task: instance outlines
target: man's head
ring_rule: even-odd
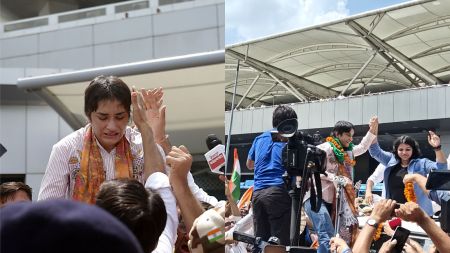
[[[338,121],[335,125],[331,134],[335,137],[339,139],[343,147],[349,147],[349,146],[353,139],[354,132],[354,128],[353,124],[347,121]]]
[[[2,206],[6,204],[7,203],[11,203],[21,201],[31,201],[32,199],[32,189],[27,185],[21,182],[7,182],[0,185],[0,206]]]
[[[114,76],[99,76],[93,79],[85,91],[85,106],[84,104],[85,113],[89,120],[96,138],[105,149],[110,150],[114,148],[120,141],[124,133],[130,117],[131,95],[130,89],[128,87],[122,80]]]
[[[188,245],[191,253],[224,253],[225,235],[225,221],[223,217],[217,212],[213,209],[211,209],[206,211],[202,214],[195,220],[191,229],[189,233],[189,240]]]
[[[297,115],[295,111],[291,107],[284,105],[280,105],[276,107],[273,113],[272,121],[272,125],[275,129],[282,121],[289,119],[293,119],[293,118],[297,119]]]
[[[106,252],[111,253],[134,252],[138,253],[143,252],[136,238],[124,224],[104,210],[96,206],[90,205],[77,201],[62,199],[55,199],[53,200],[41,201],[34,203],[26,202],[22,202],[11,205],[7,205],[2,208],[0,218],[1,244],[1,252],[7,252],[24,253],[33,252],[58,253],[62,251],[66,253],[89,253]],[[67,244],[69,240],[76,243]],[[32,238],[28,237],[32,234]]]
[[[167,220],[167,215],[164,203],[159,194],[153,192],[148,190],[138,181],[129,179],[118,179],[109,181],[102,184],[96,198],[96,205],[103,208],[123,222],[134,234],[139,241],[145,253],[150,252],[156,248],[159,237],[163,231]]]

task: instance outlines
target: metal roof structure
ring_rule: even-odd
[[[332,22],[229,46],[226,49],[225,64],[225,75],[227,84],[225,92],[226,108],[230,109],[235,79],[238,74],[236,98],[236,108],[244,108],[268,105],[310,101],[335,97],[356,95],[450,83],[450,0],[423,0],[410,2],[369,12]],[[239,61],[239,72],[235,71]]]

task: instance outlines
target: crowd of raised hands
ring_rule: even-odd
[[[391,237],[394,233],[386,221],[392,218],[392,215],[405,221],[413,222],[420,226],[430,238],[434,245],[429,252],[436,252],[433,250],[438,250],[438,252],[450,252],[450,237],[421,209],[417,203],[411,202],[399,205],[393,200],[385,199],[376,203],[370,216],[369,219],[374,219],[377,224],[384,223],[383,229],[385,234]],[[332,238],[330,242],[330,250],[340,253],[345,252],[369,252],[369,249],[373,241],[373,237],[376,232],[377,228],[373,226],[366,224],[359,234],[353,246],[350,251],[344,251],[350,249],[346,242],[338,237]],[[422,253],[424,252],[421,246],[415,241],[409,238],[404,245],[403,251],[407,253]],[[378,252],[384,253],[395,252],[395,247],[397,244],[397,239],[392,239],[384,242]]]

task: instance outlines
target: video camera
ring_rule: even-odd
[[[278,133],[283,137],[289,138],[288,141],[282,152],[282,160],[287,172],[290,176],[302,176],[305,168],[309,167],[312,173],[318,173],[325,174],[326,154],[324,151],[316,147],[317,145],[321,144],[322,138],[318,132],[312,136],[304,133],[298,130],[298,123],[297,119],[288,119],[280,123],[277,128]]]

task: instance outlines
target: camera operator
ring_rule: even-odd
[[[316,146],[325,151],[327,156],[326,163],[326,168],[327,176],[321,174],[322,196],[322,205],[317,213],[312,210],[308,192],[305,198],[304,207],[307,214],[313,223],[313,227],[317,231],[319,238],[318,253],[329,252],[330,238],[334,236],[334,227],[331,217],[340,218],[339,228],[337,230],[340,236],[350,245],[355,238],[355,234],[358,226],[358,222],[356,218],[357,211],[354,206],[355,192],[351,179],[353,167],[356,162],[353,157],[361,155],[367,151],[370,145],[375,138],[378,130],[378,121],[377,117],[372,117],[369,123],[369,130],[358,146],[352,143],[354,132],[354,127],[352,123],[345,121],[338,121],[335,125],[331,136],[326,138],[326,142]],[[340,195],[341,201],[340,212],[336,208],[336,190],[335,180],[336,176],[340,176],[345,185]]]
[[[282,176],[285,171],[282,161],[282,152],[287,140],[270,130],[256,137],[249,152],[247,163],[247,167],[254,170],[254,191],[252,201],[254,216],[253,220],[254,224],[255,236],[267,241],[272,236],[278,237],[280,241],[281,245],[289,245],[289,232],[291,209],[291,200],[283,180]],[[287,119],[298,119],[295,111],[290,107],[284,105],[280,105],[274,110],[272,120],[272,127],[277,127],[279,123]]]

